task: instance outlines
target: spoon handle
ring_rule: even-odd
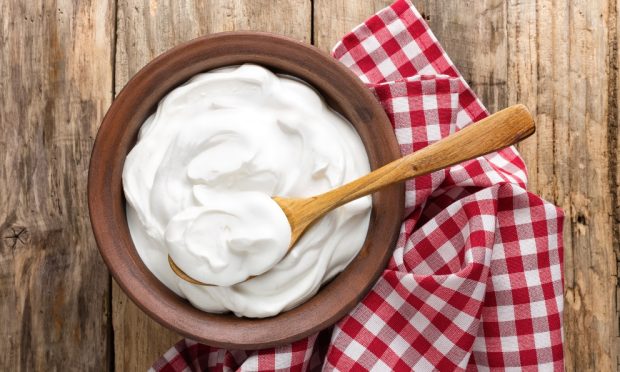
[[[356,180],[313,198],[319,210],[318,204],[322,204],[324,208],[320,214],[324,214],[337,207],[356,199],[374,192],[386,186],[429,173],[499,150],[514,144],[526,138],[535,132],[534,120],[525,105],[518,104],[502,110],[418,151],[390,163]]]
[[[534,121],[526,107],[522,105],[515,105],[494,114],[418,151],[394,161],[364,176],[331,191],[310,198],[294,199],[273,197],[286,215],[291,227],[292,233],[290,249],[311,223],[330,211],[346,203],[374,192],[386,186],[419,176],[499,150],[519,142],[534,133],[535,129]],[[203,285],[209,285],[195,280],[186,274],[168,257],[171,268],[181,278],[191,283]]]

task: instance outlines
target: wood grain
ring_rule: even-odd
[[[181,42],[210,33],[235,30],[256,30],[277,32],[309,43],[311,36],[311,9],[309,0],[238,0],[230,1],[226,0],[190,1],[181,2],[158,0],[147,2],[135,0],[119,0],[117,12],[117,35],[115,69],[115,92],[119,91],[132,75],[155,56]],[[144,370],[174,343],[181,337],[164,328],[149,318],[130,301],[115,283],[113,287],[113,318],[115,337],[115,363],[117,370]]]
[[[448,54],[453,60],[463,76],[483,102],[490,112],[495,112],[508,106],[506,86],[507,72],[507,47],[506,26],[507,0],[486,0],[444,1],[426,0],[414,2],[422,14]]]
[[[616,299],[617,284],[618,235],[617,142],[611,139],[618,137],[617,114],[617,50],[616,3],[609,1],[540,2],[512,2],[508,9],[509,55],[514,56],[508,61],[509,100],[535,104],[538,123],[541,129],[533,141],[520,148],[528,162],[532,189],[562,207],[566,214],[564,241],[565,245],[565,345],[567,370],[616,370],[618,362],[618,307]]]
[[[507,57],[506,40],[506,12],[504,0],[460,1],[412,0],[412,2],[428,23],[448,53],[457,63],[459,70],[492,113],[508,106],[506,98]],[[393,0],[337,0],[314,0],[314,39],[316,46],[328,52],[341,37],[373,14],[391,4]]]
[[[61,370],[106,371],[111,369],[109,335],[109,276],[98,253],[91,233],[86,202],[86,179],[90,150],[97,127],[112,98],[112,46],[115,2],[102,0],[82,1],[61,0],[53,2],[39,1],[0,1],[0,131],[0,258],[0,371]]]
[[[563,2],[549,0],[537,1],[448,1],[412,0],[463,75],[491,111],[517,103],[525,103],[536,116],[537,134],[518,146],[528,165],[530,190],[561,206],[567,215],[564,234],[565,248],[566,299],[564,323],[566,367],[568,371],[595,370],[618,370],[620,341],[618,327],[620,291],[618,285],[618,259],[620,252],[620,196],[618,106],[618,31],[617,2],[610,0]],[[316,0],[315,5],[315,39],[321,48],[328,50],[340,36],[386,3],[382,1],[340,1]]]
[[[425,2],[422,6],[432,28],[460,70],[488,107],[525,103],[536,116],[537,134],[518,146],[527,163],[529,174],[529,189],[562,207],[567,215],[564,232],[565,254],[566,296],[564,321],[566,370],[617,370],[618,341],[617,271],[620,215],[618,182],[617,47],[616,5],[613,1],[575,2],[535,1],[467,2]],[[487,76],[481,80],[475,76]]]
[[[116,282],[112,279],[112,288],[113,293],[112,304],[112,316],[114,328],[114,363],[116,371],[145,371],[161,355],[183,337],[163,327],[150,318],[137,307],[123,292]]]
[[[393,0],[314,0],[313,39],[315,46],[326,51],[330,51],[333,46],[348,32],[367,18],[385,7],[393,3]]]
[[[342,35],[379,9],[390,4],[392,0],[313,0],[314,21],[309,0],[205,1],[117,0],[116,20],[114,0],[72,2],[67,0],[22,2],[12,0],[0,2],[0,173],[0,197],[0,370],[60,369],[68,365],[79,370],[109,369],[108,323],[109,313],[107,276],[90,235],[85,203],[86,168],[95,128],[110,102],[113,91],[118,91],[132,74],[154,56],[182,40],[218,30],[257,29],[278,31],[305,41],[313,39],[320,48],[328,51]],[[535,113],[539,132],[519,147],[529,167],[531,190],[562,206],[567,214],[565,233],[565,266],[566,280],[565,343],[567,370],[617,370],[619,361],[618,300],[620,296],[617,279],[620,232],[618,125],[618,52],[617,1],[609,0],[564,2],[552,0],[522,1],[483,0],[449,1],[413,0],[464,76],[491,111],[522,101]],[[147,319],[114,285],[116,370],[142,370],[178,337]]]

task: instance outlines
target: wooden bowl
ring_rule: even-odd
[[[140,126],[166,94],[198,73],[221,67],[249,62],[265,66],[273,71],[297,76],[317,88],[332,107],[353,124],[363,140],[372,170],[401,156],[388,116],[373,95],[351,71],[330,56],[313,47],[282,36],[257,32],[233,32],[217,34],[192,40],[168,51],[156,58],[143,68],[130,80],[111,105],[99,129],[91,157],[88,182],[88,199],[91,223],[100,252],[110,271],[123,290],[147,314],[163,325],[192,339],[214,346],[235,349],[257,349],[289,343],[322,330],[342,318],[362,299],[381,274],[390,256],[399,232],[404,202],[404,188],[401,184],[373,194],[373,206],[368,234],[361,252],[344,271],[327,284],[313,297],[302,305],[273,317],[261,319],[239,318],[231,314],[210,314],[197,309],[163,285],[148,269],[139,257],[131,239],[125,213],[125,202],[121,177],[125,157],[135,143]]]

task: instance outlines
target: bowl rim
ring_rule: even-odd
[[[401,156],[398,144],[387,115],[372,93],[355,74],[334,58],[315,47],[281,35],[254,31],[236,31],[211,34],[182,43],[159,55],[138,71],[126,84],[111,104],[99,128],[91,153],[88,178],[88,202],[91,225],[99,251],[114,278],[131,300],[148,315],[164,326],[192,339],[213,346],[234,349],[257,349],[290,343],[325,329],[343,317],[358,304],[383,272],[398,237],[404,208],[404,184],[395,185],[374,194],[370,225],[364,245],[357,257],[346,268],[306,302],[293,309],[268,318],[238,318],[231,314],[210,314],[197,309],[169,289],[154,276],[139,257],[130,236],[125,215],[125,203],[120,178],[126,154],[132,147],[141,124],[163,96],[195,74],[220,67],[233,65],[232,61],[255,63],[301,78],[318,89],[332,107],[352,123],[362,138],[373,169]],[[370,244],[373,236],[382,237],[381,241]]]

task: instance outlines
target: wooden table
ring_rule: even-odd
[[[0,370],[63,370],[124,371],[143,370],[180,337],[147,318],[112,281],[100,257],[89,226],[85,192],[89,154],[99,124],[113,98],[129,78],[150,59],[179,42],[217,31],[248,29],[278,32],[328,50],[345,32],[392,1],[336,0],[190,0],[186,1],[90,0],[3,0],[0,9]],[[618,260],[620,251],[620,181],[618,169],[618,5],[615,1],[581,0],[567,2],[546,0],[414,1],[464,75],[492,112],[519,101],[527,105],[537,116],[538,132],[519,147],[529,166],[530,189],[562,207],[565,212],[565,347],[567,370],[618,370],[619,358]]]

